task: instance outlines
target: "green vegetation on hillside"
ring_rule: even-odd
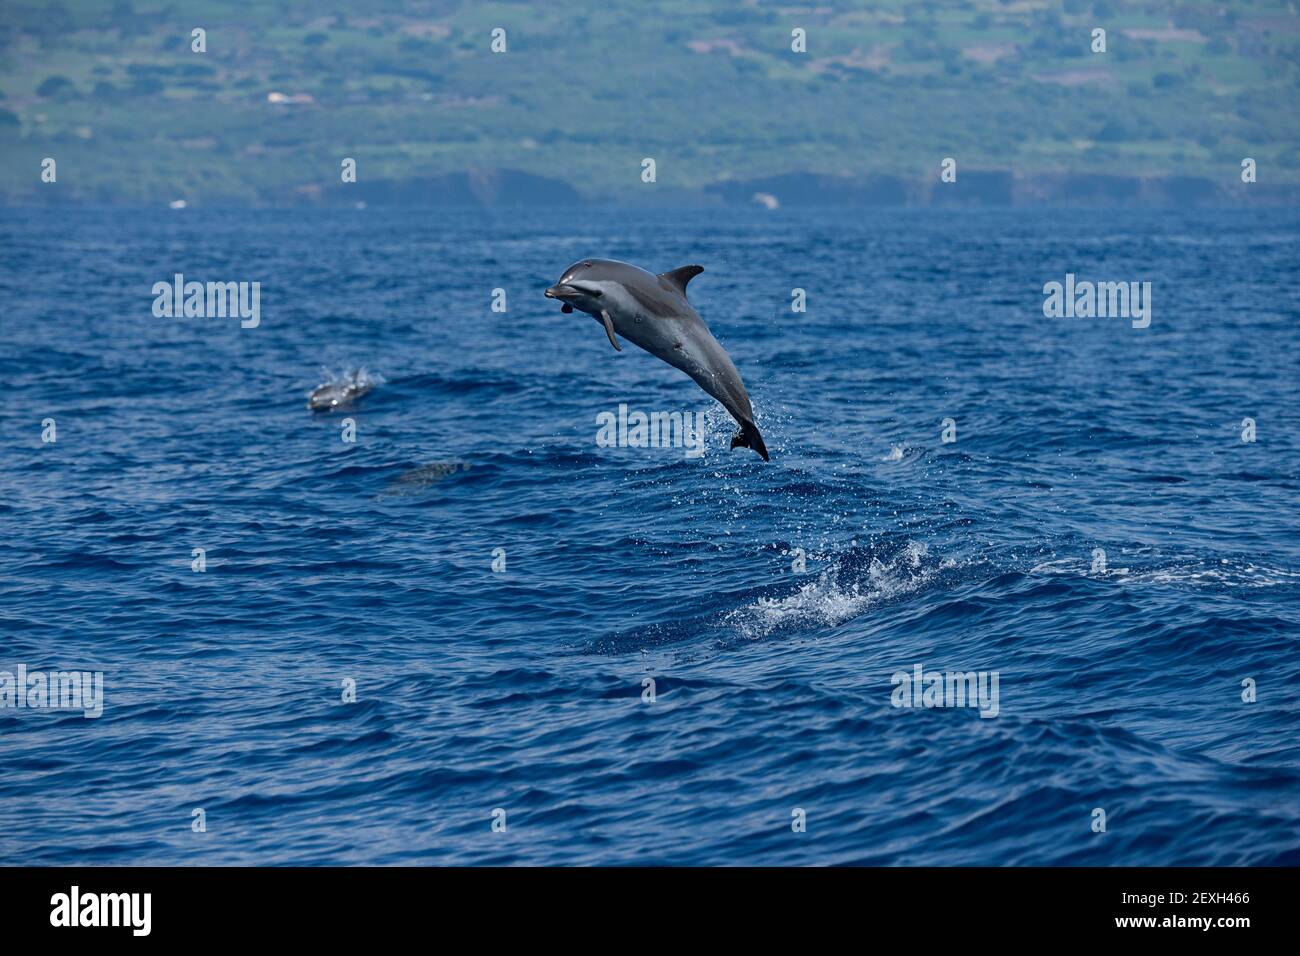
[[[335,187],[342,157],[355,157],[361,178],[399,181],[475,169],[512,169],[568,182],[584,196],[629,196],[640,187],[641,158],[655,157],[660,187],[689,189],[798,171],[845,177],[933,175],[942,156],[956,156],[962,168],[1233,179],[1243,156],[1256,158],[1262,181],[1300,183],[1300,19],[1289,2],[1027,2],[880,0],[786,8],[695,0],[611,0],[571,3],[371,0],[359,5],[139,0],[6,0],[0,20],[0,199],[39,199],[41,157],[56,157],[63,198],[155,202],[173,198],[287,201]],[[807,54],[790,51],[793,28],[807,30]],[[1107,53],[1089,51],[1094,27],[1106,29]],[[191,52],[191,29],[205,29],[207,53]],[[507,53],[491,52],[493,29],[506,30]]]

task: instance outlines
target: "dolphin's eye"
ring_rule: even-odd
[[[588,262],[584,262],[584,267],[588,268],[592,268],[592,264],[589,260]]]

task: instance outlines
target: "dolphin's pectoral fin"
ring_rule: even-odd
[[[574,311],[573,307],[568,303],[562,304],[561,312],[565,314],[570,314]]]
[[[612,320],[608,311],[601,311],[601,317],[610,342],[616,351],[622,351],[621,347],[616,339]]]

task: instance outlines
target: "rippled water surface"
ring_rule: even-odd
[[[784,211],[632,212],[383,210],[222,212],[71,209],[10,210],[0,217],[0,424],[0,668],[103,670],[103,717],[0,708],[0,857],[36,863],[1300,864],[1300,494],[1300,220],[1278,212]],[[690,295],[745,377],[772,460],[729,448],[730,419],[687,378],[629,344],[617,354],[589,316],[563,314],[540,293],[575,258],[623,258],[657,271],[700,262]],[[1118,319],[1044,319],[1042,285],[1066,276],[1153,283],[1150,329]],[[258,328],[227,318],[155,318],[151,287],[173,277],[262,283]],[[707,412],[708,451],[599,447],[596,417],[629,409]],[[968,708],[894,708],[892,674],[922,670],[998,672],[997,717]],[[351,412],[312,414],[306,397],[324,376],[364,367],[377,385]],[[791,313],[793,288],[807,290],[807,313]],[[206,572],[191,570],[193,548],[206,548]],[[1258,441],[1242,441],[1243,418],[1256,420]]]

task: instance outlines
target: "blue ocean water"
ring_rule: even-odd
[[[0,858],[45,864],[1300,864],[1300,538],[1296,506],[1300,480],[1300,219],[1294,211],[736,210],[630,212],[387,210],[229,211],[50,208],[0,216],[0,442],[0,669],[103,671],[103,715],[0,708]],[[572,260],[617,257],[659,271],[698,261],[690,297],[744,375],[772,461],[728,447],[732,423],[687,377],[631,346],[616,355],[598,324],[541,296]],[[1081,279],[1152,282],[1152,321],[1044,318],[1042,285],[1070,273]],[[195,281],[260,281],[260,326],[225,318],[155,318],[151,287],[179,273]],[[600,447],[596,417],[624,404],[647,412],[707,410],[708,449]],[[894,674],[915,668],[999,674],[997,717],[966,707],[894,707]],[[322,371],[362,367],[381,382],[352,412],[313,416],[305,404]],[[807,312],[791,312],[793,288],[806,290]]]

